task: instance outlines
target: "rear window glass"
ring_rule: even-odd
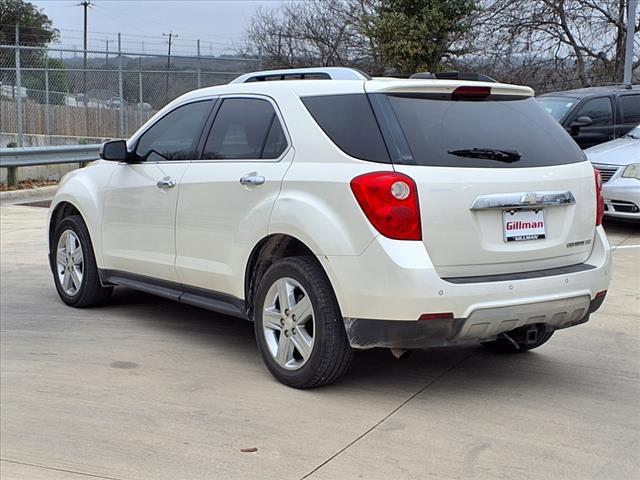
[[[466,101],[438,100],[422,97],[399,95],[387,95],[413,157],[413,164],[431,166],[511,168],[547,166],[574,163],[584,161],[585,155],[559,124],[541,108],[534,98],[514,100]],[[449,153],[451,151],[470,150],[475,149],[495,149],[519,152],[520,160],[511,163],[485,158],[470,158]]]
[[[342,151],[351,156],[359,159],[382,163],[390,163],[389,157],[372,109],[365,94],[345,94],[340,95],[305,97],[302,101],[317,123],[327,135]]]

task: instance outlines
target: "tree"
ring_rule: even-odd
[[[251,20],[247,38],[254,54],[262,53],[266,68],[283,68],[313,66],[348,66],[358,68],[374,75],[393,74],[409,74],[422,70],[434,71],[448,69],[483,72],[502,81],[531,85],[537,90],[546,91],[622,81],[626,35],[626,18],[629,0],[302,0],[285,4],[276,11],[261,11]],[[640,16],[634,32],[636,52],[640,50]],[[633,68],[640,66],[640,58],[636,53]]]
[[[246,35],[252,54],[262,54],[263,64],[269,68],[290,68],[314,66],[347,66],[361,69],[375,74],[382,72],[376,45],[370,33],[374,11],[373,6],[377,0],[305,0],[301,2],[286,3],[276,10],[259,10],[251,20]]]
[[[49,92],[49,103],[61,105],[65,103],[65,94],[68,90],[68,81],[63,62],[56,59],[49,59],[48,66],[52,70],[48,72]],[[27,89],[27,95],[34,101],[38,103],[46,103],[46,79],[45,72],[41,70],[27,71],[24,76],[24,85]]]
[[[483,0],[484,10],[475,30],[477,53],[484,57],[488,66],[497,66],[511,76],[521,76],[530,84],[531,76],[539,77],[541,89],[559,89],[622,81],[624,64],[628,0],[487,0]],[[633,32],[638,47],[637,32],[640,26],[640,20]],[[637,55],[632,66],[635,70],[640,64]]]
[[[382,0],[376,5],[372,32],[385,63],[399,74],[411,74],[422,70],[437,71],[443,58],[464,54],[465,50],[459,40],[470,30],[472,15],[479,10],[476,0]]]
[[[21,45],[29,46],[44,47],[58,38],[58,31],[53,27],[50,19],[40,10],[30,3],[23,0],[0,0],[0,44],[15,45],[15,26],[19,25],[20,33],[19,40]],[[12,50],[4,50],[0,58],[0,67],[8,70],[0,70],[0,81],[15,82],[14,74],[9,69],[16,69],[15,58]],[[22,50],[21,55],[21,67],[41,67],[44,63],[44,50]]]
[[[0,17],[2,20],[0,23],[0,44],[15,44],[15,25],[20,25],[20,44],[32,46],[45,46],[58,38],[58,32],[53,26],[52,22],[46,14],[29,2],[22,0],[0,0]]]

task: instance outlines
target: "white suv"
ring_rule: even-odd
[[[601,226],[602,208],[599,177],[571,137],[535,102],[531,88],[484,81],[430,78],[374,79],[344,67],[263,72],[244,75],[226,85],[189,92],[167,105],[129,139],[104,143],[101,160],[65,176],[50,209],[50,262],[57,291],[64,302],[75,307],[95,306],[107,300],[114,286],[125,286],[255,322],[257,344],[270,372],[284,384],[304,388],[328,384],[346,373],[354,349],[385,347],[397,350],[478,342],[497,350],[525,351],[543,344],[556,330],[586,322],[604,299],[611,275],[609,243]]]

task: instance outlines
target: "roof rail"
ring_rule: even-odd
[[[247,73],[240,76],[231,81],[230,84],[262,81],[289,80],[299,79],[303,80],[305,79],[348,80],[371,80],[370,76],[356,69],[343,67],[321,67],[317,68],[305,68],[293,69],[271,70]]]
[[[419,72],[412,75],[408,78],[415,79],[438,79],[457,80],[476,81],[496,83],[498,82],[496,80],[484,74],[472,72],[463,72],[452,71],[448,72]]]

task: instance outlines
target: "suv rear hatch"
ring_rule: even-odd
[[[531,97],[533,93],[530,88],[480,82],[450,82],[438,80],[373,81],[364,83],[396,171],[409,175],[416,183],[419,194],[423,240],[434,266],[441,277],[478,276],[533,271],[583,263],[589,256],[594,235],[596,209],[594,172],[583,153],[562,128]]]

